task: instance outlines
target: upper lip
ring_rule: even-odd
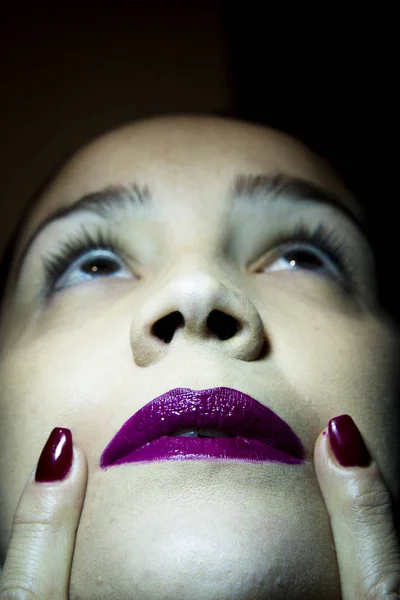
[[[175,388],[149,402],[126,421],[105,448],[101,457],[101,467],[108,466],[139,448],[162,436],[171,436],[181,429],[186,427],[220,429],[231,435],[254,439],[299,458],[304,458],[304,448],[299,438],[288,424],[273,411],[245,393],[225,386],[206,390],[194,390],[187,388]]]

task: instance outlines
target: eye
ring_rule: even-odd
[[[341,281],[346,288],[354,284],[354,269],[349,260],[346,244],[337,231],[328,230],[324,223],[320,223],[313,229],[310,224],[301,222],[291,231],[281,231],[270,244],[271,249],[260,262],[261,271],[272,270],[296,270],[303,269],[314,272],[319,275]]]
[[[106,256],[105,253],[100,251],[97,256],[92,257],[82,261],[79,267],[81,271],[88,275],[94,275],[98,276],[103,275],[109,275],[114,273],[120,270],[120,266],[117,263],[116,259],[112,257]]]
[[[335,271],[335,274],[339,275],[338,271],[334,266],[331,261],[323,257],[323,253],[314,249],[296,247],[286,251],[270,266],[270,270],[280,270],[305,269],[314,271],[317,270],[325,270]]]
[[[132,278],[132,270],[124,265],[134,262],[133,257],[129,255],[121,242],[109,232],[105,233],[100,230],[90,233],[82,226],[82,232],[60,243],[60,248],[43,259],[43,263],[45,274],[45,295],[49,296],[54,291],[96,278],[111,277],[119,277]]]
[[[312,272],[316,275],[345,282],[346,274],[335,255],[330,252],[303,243],[301,244],[295,242],[291,244],[285,243],[283,248],[275,249],[265,257],[263,259],[257,271],[265,272],[270,271],[305,271]]]
[[[118,259],[106,250],[96,250],[87,255],[82,257],[73,263],[58,280],[54,289],[61,288],[97,278],[114,276],[123,277],[131,277],[132,275],[128,270],[123,268],[120,259]]]

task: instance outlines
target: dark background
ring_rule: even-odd
[[[56,4],[27,8],[17,5],[3,9],[0,25],[1,74],[0,123],[1,138],[0,163],[2,186],[0,230],[0,254],[21,211],[38,185],[64,157],[98,133],[129,120],[155,114],[182,112],[215,112],[268,124],[294,134],[330,161],[367,208],[371,224],[371,235],[377,252],[382,302],[398,318],[397,231],[397,96],[395,92],[397,47],[394,15],[383,5],[369,11],[363,6],[362,11],[325,3],[319,10],[280,4],[280,10],[267,3],[207,1],[175,2],[148,0],[144,2],[69,5]]]

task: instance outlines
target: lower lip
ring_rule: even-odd
[[[240,460],[254,462],[265,462],[269,461],[290,464],[303,464],[303,460],[288,454],[284,451],[275,449],[256,440],[238,437],[234,438],[207,438],[176,436],[164,436],[136,450],[114,462],[110,467],[127,463],[163,460],[210,460],[221,459]]]

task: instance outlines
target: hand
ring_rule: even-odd
[[[52,433],[42,452],[41,458],[53,455],[51,463],[55,471],[64,476],[64,480],[51,483],[35,481],[36,465],[33,470],[22,492],[14,517],[9,545],[0,581],[0,600],[24,599],[35,600],[67,600],[69,596],[69,583],[76,533],[81,514],[87,481],[87,462],[83,452],[74,447],[72,452],[72,436],[69,429],[56,428]],[[45,475],[49,472],[43,469],[43,462],[39,461],[38,475]],[[73,457],[72,465],[68,473],[69,465]]]
[[[336,549],[341,585],[342,600],[391,600],[400,599],[400,546],[398,534],[395,528],[392,500],[373,457],[369,466],[341,466],[336,460],[331,448],[329,438],[340,453],[340,437],[344,439],[338,428],[341,421],[346,433],[350,434],[354,422],[347,414],[330,421],[328,428],[318,436],[314,449],[314,464],[319,484],[330,518],[331,526]],[[367,463],[370,455],[356,427],[353,443],[349,446],[363,463]],[[357,450],[355,440],[361,441],[361,449]],[[355,464],[355,461],[347,460],[348,465]]]

